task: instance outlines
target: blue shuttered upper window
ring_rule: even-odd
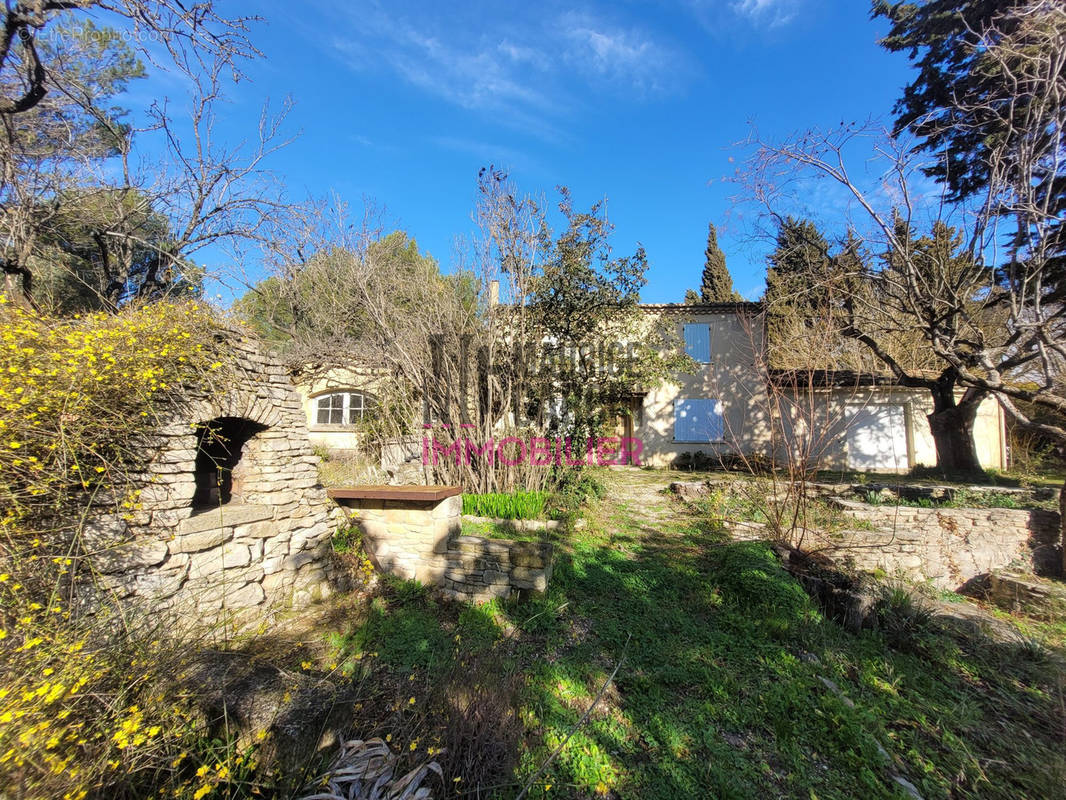
[[[710,363],[710,340],[709,325],[705,323],[686,323],[684,327],[684,334],[685,352],[697,362],[703,364]]]
[[[680,442],[715,442],[724,440],[724,427],[721,402],[716,399],[694,399],[678,398],[675,403],[675,416],[674,439]]]

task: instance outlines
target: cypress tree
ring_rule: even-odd
[[[700,300],[705,303],[722,302],[728,302],[737,299],[733,289],[731,276],[727,268],[724,254],[718,245],[716,230],[712,222],[708,231],[707,246],[705,252],[705,265],[703,270],[700,291]]]

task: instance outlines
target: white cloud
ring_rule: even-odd
[[[644,92],[669,91],[679,74],[687,71],[687,59],[680,54],[658,43],[645,33],[636,29],[627,30],[613,27],[590,16],[570,12],[560,19],[559,27],[569,44],[566,54],[568,61],[586,73]]]
[[[461,107],[496,115],[499,120],[549,138],[560,138],[559,129],[548,119],[558,119],[580,105],[578,95],[589,90],[622,92],[644,98],[679,86],[686,58],[639,29],[614,26],[587,13],[566,12],[560,16],[531,12],[523,16],[511,7],[506,15],[485,11],[464,19],[459,12],[442,12],[436,7],[406,10],[401,4],[353,3],[349,6],[334,6],[331,13],[343,18],[330,44],[349,66],[362,72],[387,68],[407,83]]]
[[[772,27],[782,26],[791,21],[797,14],[800,0],[739,0],[732,5],[733,10],[740,15],[749,17],[754,21],[767,23]]]

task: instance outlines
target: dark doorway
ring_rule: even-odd
[[[241,461],[245,445],[255,435],[266,430],[267,426],[240,417],[220,417],[198,426],[197,435],[197,450],[195,464],[195,491],[193,499],[193,510],[209,509],[233,501],[241,502],[243,488],[241,481],[242,465]]]

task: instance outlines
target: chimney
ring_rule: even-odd
[[[490,308],[499,305],[499,280],[493,280],[489,282],[488,302]]]

